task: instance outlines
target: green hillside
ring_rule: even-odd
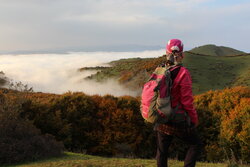
[[[222,89],[226,87],[237,86],[241,85],[244,86],[250,86],[250,54],[246,54],[239,56],[213,56],[199,55],[188,52],[185,52],[186,55],[183,61],[183,65],[189,69],[192,77],[193,83],[193,90],[194,94],[199,94],[211,90]],[[149,77],[149,76],[155,68],[165,60],[164,57],[159,57],[157,58],[150,58],[144,59],[140,58],[128,59],[124,59],[116,61],[110,63],[112,67],[101,70],[96,74],[87,78],[90,79],[94,79],[97,81],[103,81],[110,78],[114,78],[118,80],[121,84],[133,90],[138,91],[139,96],[142,86]]]
[[[218,46],[210,44],[211,45],[206,45],[197,47],[189,51],[189,52],[197,54],[200,54],[214,56],[228,56],[244,54],[244,52],[228,47],[220,46]]]
[[[237,86],[241,85],[244,86],[250,86],[250,79],[249,81],[250,75],[250,55],[239,56],[221,57],[207,56],[203,56],[186,53],[186,56],[183,62],[184,66],[189,69],[192,77],[193,83],[193,90],[195,94],[202,93],[209,90],[222,89],[226,87]]]

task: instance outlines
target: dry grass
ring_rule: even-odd
[[[56,158],[52,158],[52,159],[35,162],[33,162],[22,164],[7,166],[4,167],[155,167],[156,165],[156,161],[152,159],[151,160],[145,159],[137,159],[115,158],[107,158],[103,157],[93,156],[82,154],[68,153],[64,153],[66,154],[62,157]],[[198,162],[196,166],[199,167],[227,167],[227,164],[217,163],[202,163]],[[178,161],[174,160],[169,160],[169,166],[172,167],[181,167],[183,166],[183,162]]]

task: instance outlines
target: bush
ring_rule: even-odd
[[[228,116],[223,116],[225,117],[222,122],[221,127],[221,133],[220,137],[226,147],[230,149],[227,149],[227,152],[231,152],[230,151],[231,148],[236,154],[236,158],[241,159],[246,162],[250,163],[249,155],[250,157],[250,120],[250,99],[248,98],[242,98],[239,104],[237,104],[235,108],[230,112]]]
[[[11,101],[7,100],[3,94],[0,94],[0,123],[1,121],[0,128],[0,164],[12,163],[16,163],[26,161],[35,160],[47,157],[56,156],[60,155],[63,150],[63,145],[55,140],[53,136],[49,135],[41,135],[41,133],[38,129],[33,126],[31,122],[21,118],[19,112],[20,114],[20,101]]]
[[[206,160],[211,161],[220,161],[226,158],[226,154],[230,154],[232,150],[235,155],[235,158],[238,160],[249,163],[250,151],[250,120],[250,89],[247,87],[237,87],[233,88],[217,91],[210,91],[201,95],[195,96],[195,102],[196,106],[199,116],[200,123],[199,130],[203,140],[206,146],[205,149],[205,154]]]
[[[48,133],[55,136],[56,139],[63,142],[67,150],[78,152],[85,152],[89,154],[95,154],[109,156],[132,156],[144,158],[150,158],[155,155],[156,147],[156,138],[152,124],[146,124],[140,114],[140,97],[136,98],[128,96],[116,97],[110,95],[102,96],[95,95],[91,96],[81,93],[68,93],[60,95],[37,93],[23,92],[22,101],[22,105],[17,106],[12,109],[12,114],[18,109],[23,119],[18,118],[12,116],[13,121],[19,121],[23,122],[24,119],[29,119],[43,134]],[[198,130],[205,146],[205,150],[200,160],[216,162],[226,160],[228,155],[234,154],[236,161],[249,162],[250,124],[250,89],[247,87],[237,87],[215,91],[210,91],[201,95],[195,96],[195,104],[199,117],[199,123]],[[169,157],[183,160],[187,149],[186,145],[182,144],[178,140],[174,140],[169,150]],[[11,102],[18,96],[17,91],[13,92],[4,90]],[[25,120],[25,124],[17,125],[26,129],[32,125]],[[33,132],[33,134],[40,134],[40,132]],[[28,132],[23,132],[27,137]],[[33,130],[28,130],[29,134]]]

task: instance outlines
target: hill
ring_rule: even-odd
[[[191,52],[185,52],[185,58],[183,61],[183,65],[188,68],[191,74],[193,82],[193,90],[194,94],[199,94],[205,92],[209,90],[213,90],[222,89],[226,87],[237,86],[250,86],[250,54],[243,54],[240,56],[212,56],[201,54],[195,54]],[[139,96],[142,87],[145,82],[149,77],[149,76],[157,66],[165,61],[164,56],[156,58],[142,58],[124,59],[116,61],[110,62],[111,67],[101,70],[95,74],[88,77],[87,79],[93,79],[99,82],[105,81],[110,78],[114,78],[118,80],[122,85],[131,89],[132,90],[137,91]]]
[[[183,62],[184,66],[188,68],[191,74],[193,82],[193,90],[195,94],[203,93],[204,92],[210,90],[222,89],[226,87],[237,86],[241,85],[244,86],[250,86],[250,55],[238,56],[232,56],[228,57],[220,56],[215,57],[213,56],[201,56],[193,54],[186,53],[186,57]]]
[[[208,45],[200,46],[190,50],[189,52],[196,54],[200,54],[214,56],[228,56],[244,54],[244,52],[228,47],[222,46],[218,46],[210,44]]]
[[[0,87],[1,87],[5,86],[8,82],[8,79],[5,75],[3,71],[0,71]]]

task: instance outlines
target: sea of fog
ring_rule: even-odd
[[[0,71],[3,71],[7,77],[11,79],[15,82],[21,81],[24,84],[28,84],[36,92],[56,93],[59,94],[71,91],[73,92],[80,91],[90,95],[97,94],[101,95],[110,94],[117,96],[127,95],[136,96],[137,94],[136,92],[126,89],[117,83],[117,81],[111,79],[104,83],[99,83],[83,79],[86,77],[96,72],[94,71],[79,72],[78,69],[84,67],[106,66],[108,62],[125,58],[134,58],[139,57],[141,58],[158,57],[164,54],[164,50],[156,50],[154,51],[130,52],[78,52],[63,54],[38,54],[16,55],[0,55]]]

